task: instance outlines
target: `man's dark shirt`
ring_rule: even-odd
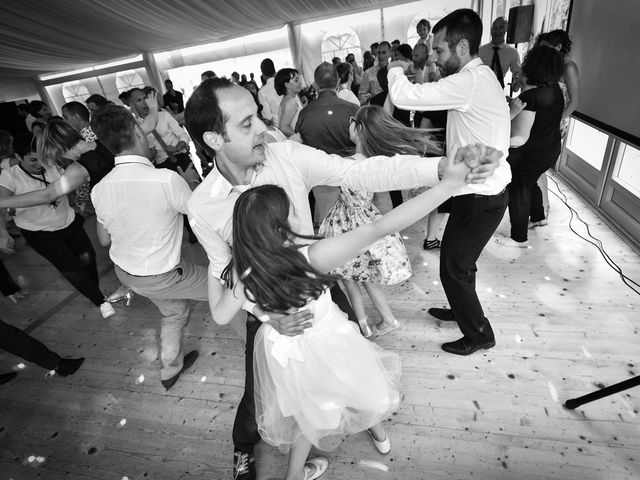
[[[318,97],[301,110],[297,121],[295,130],[301,135],[304,144],[322,150],[329,154],[336,154],[342,156],[348,156],[354,154],[355,146],[349,138],[349,119],[356,114],[358,108],[355,104],[339,98],[334,90],[322,90]]]
[[[172,94],[169,90],[163,95],[163,99],[165,106],[169,108],[176,113],[180,113],[184,111],[184,107],[183,96],[181,92],[174,90]]]

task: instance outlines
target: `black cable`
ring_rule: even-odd
[[[618,266],[615,262],[605,250],[601,240],[595,237],[591,234],[589,224],[581,218],[579,214],[574,208],[569,205],[567,197],[556,180],[551,175],[546,174],[548,179],[551,179],[555,185],[559,193],[549,190],[553,194],[569,209],[571,216],[569,222],[569,228],[574,234],[588,243],[596,247],[605,261],[620,277],[623,283],[640,296],[640,291],[633,286],[640,288],[640,284],[624,274],[622,268]],[[585,227],[589,238],[585,237],[575,230],[572,223],[575,216]]]

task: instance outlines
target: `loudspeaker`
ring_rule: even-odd
[[[506,43],[513,44],[528,42],[530,40],[533,20],[534,5],[528,5],[526,6],[519,6],[510,8],[509,13],[507,38]]]

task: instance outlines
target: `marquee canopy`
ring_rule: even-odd
[[[395,5],[403,1],[373,0],[103,0],[4,0],[1,7],[0,22],[0,77],[31,77],[39,74],[83,68],[145,52],[155,52],[228,39],[281,27],[290,22],[298,23],[360,11]]]

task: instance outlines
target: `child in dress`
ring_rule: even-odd
[[[331,272],[342,279],[351,305],[358,319],[363,335],[368,338],[374,334],[383,335],[399,327],[399,323],[392,312],[381,285],[392,285],[408,279],[412,274],[411,265],[405,246],[399,233],[395,232],[380,239],[364,252]],[[424,155],[427,149],[436,150],[436,144],[425,132],[405,127],[390,116],[380,106],[363,106],[351,120],[350,131],[351,140],[356,144],[356,153],[371,156],[379,155],[392,156],[397,153],[419,155]],[[353,191],[342,186],[338,199],[322,223],[318,232],[321,237],[333,237],[352,230],[364,224],[371,223],[382,216],[372,202],[374,193]],[[372,329],[368,322],[360,286],[364,288],[381,317],[381,321]]]
[[[248,299],[263,311],[282,313],[302,308],[309,309],[314,315],[313,326],[300,335],[292,337],[281,335],[268,324],[262,325],[255,338],[254,355],[254,388],[258,429],[263,440],[285,452],[290,450],[286,480],[315,479],[326,470],[327,460],[304,466],[312,445],[324,449],[336,446],[341,435],[368,430],[380,453],[390,452],[390,443],[381,421],[397,408],[399,401],[398,383],[400,372],[399,356],[365,340],[348,321],[346,316],[331,300],[327,287],[335,280],[326,274],[369,248],[378,239],[409,226],[463,187],[469,169],[465,164],[447,160],[440,183],[382,217],[339,236],[322,239],[308,246],[293,243],[300,237],[289,226],[290,203],[285,191],[280,186],[264,185],[246,191],[236,200],[233,216],[233,259],[226,277],[233,277],[233,288],[226,290],[212,310],[214,319],[219,325],[228,323]],[[462,147],[455,158],[471,164],[482,155],[484,147]]]

